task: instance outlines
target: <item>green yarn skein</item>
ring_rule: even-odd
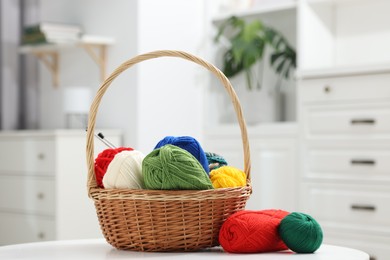
[[[144,178],[144,184],[147,189],[162,190],[198,190],[213,189],[212,184],[207,174],[197,159],[191,154],[185,150],[176,146],[169,144],[154,150],[145,157],[142,164],[142,171]]]
[[[293,212],[282,219],[278,229],[281,238],[288,248],[295,252],[300,253],[312,253],[318,249],[321,245],[323,238],[323,234],[322,230],[320,226],[316,220],[310,216],[306,214],[297,212]]]

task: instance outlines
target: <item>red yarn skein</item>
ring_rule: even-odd
[[[97,184],[99,187],[104,188],[102,181],[105,174],[109,165],[115,156],[117,154],[125,150],[130,151],[134,150],[132,149],[134,148],[126,147],[120,147],[116,148],[110,148],[106,149],[100,153],[98,155],[96,159],[95,160],[95,165],[94,163],[95,169],[95,173]]]
[[[278,233],[278,227],[282,219],[290,213],[282,210],[271,209],[269,210],[253,211],[249,210],[245,210],[237,212],[230,216],[223,224],[220,230],[219,237],[219,242],[225,251],[232,253],[254,253],[269,252],[283,250],[287,250],[288,248],[281,239]]]

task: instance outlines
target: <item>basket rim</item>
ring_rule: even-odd
[[[97,199],[105,199],[122,200],[129,199],[133,200],[168,201],[191,201],[221,199],[236,198],[238,193],[241,193],[250,195],[252,192],[252,186],[250,182],[246,186],[240,187],[226,188],[203,190],[158,190],[136,189],[107,189],[96,187],[91,189],[91,197]]]

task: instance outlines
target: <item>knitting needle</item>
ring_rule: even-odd
[[[100,132],[98,134],[94,133],[94,136],[97,138],[108,147],[114,149],[116,148],[113,144],[106,139],[105,139],[104,135]],[[87,128],[86,131],[88,131]]]
[[[104,137],[103,133],[99,132],[97,135],[97,136],[106,142],[110,148],[116,148],[115,145],[114,145],[108,140]]]

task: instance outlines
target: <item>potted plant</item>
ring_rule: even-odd
[[[296,68],[296,53],[294,49],[280,32],[264,24],[259,20],[255,20],[251,22],[246,22],[245,20],[232,16],[220,25],[215,40],[217,42],[225,42],[227,46],[222,55],[222,70],[228,78],[232,78],[239,74],[244,73],[246,81],[246,86],[249,91],[261,89],[262,85],[259,80],[254,79],[254,65],[259,63],[267,56],[266,53],[269,53],[269,58],[270,64],[277,75],[277,81],[273,87],[278,90],[283,79],[289,79],[292,70]],[[264,66],[261,66],[260,71],[256,71],[258,75],[263,75]]]

